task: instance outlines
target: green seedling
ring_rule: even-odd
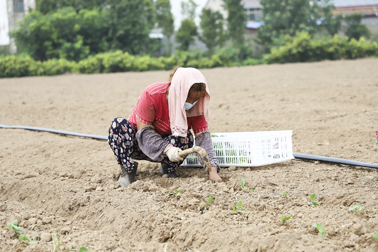
[[[209,206],[212,201],[214,197],[211,195],[210,196],[206,204]]]
[[[285,198],[286,194],[287,196],[287,191],[286,191],[282,194],[284,195],[279,196],[281,195],[276,195],[275,197]]]
[[[377,241],[378,241],[378,234],[375,234],[375,232],[372,236],[373,239]]]
[[[172,191],[174,192],[170,192],[168,193],[169,195],[178,194],[180,192],[177,190]]]
[[[53,250],[53,252],[57,251],[57,249],[59,249],[61,245],[63,244],[59,243],[58,236],[57,238],[56,234],[52,234]]]
[[[247,186],[246,188],[245,185],[245,180],[243,177],[241,180],[241,186],[242,190],[248,190]],[[250,192],[254,192],[256,190],[250,190]],[[235,186],[235,183],[234,184]]]
[[[62,248],[63,244],[59,242],[58,237],[55,233],[52,233],[53,250],[53,252],[57,251],[59,251],[57,250],[62,251]],[[84,247],[81,247],[79,250],[79,252],[88,252],[88,249]],[[71,251],[72,251],[73,247],[73,245],[67,245],[68,250]],[[52,230],[50,226],[51,232]],[[65,251],[64,248],[63,250]]]
[[[35,245],[39,243],[36,241],[35,240],[35,236],[36,232],[34,233],[32,241],[27,235],[23,234],[20,234],[20,232],[23,228],[18,226],[18,220],[15,220],[7,224],[8,228],[11,230],[15,231],[17,235],[19,234],[19,240],[24,241],[29,241],[29,245]]]
[[[319,233],[323,236],[325,236],[326,232],[325,234],[325,229],[323,225],[319,224],[313,224],[313,228],[314,226],[317,230],[318,228]]]
[[[79,250],[79,252],[89,252],[89,250],[85,247],[81,247]]]
[[[288,217],[281,216],[281,222],[283,223],[287,220],[291,219],[291,216],[286,216]]]
[[[247,186],[246,188],[245,185],[245,180],[243,177],[241,180],[241,186],[242,190],[248,190]]]
[[[356,205],[352,206],[350,209],[349,207],[349,211],[359,212],[357,213],[360,214],[361,214],[361,210],[362,211],[364,207],[363,206]]]
[[[311,197],[310,195],[311,202],[308,202],[308,204],[314,206],[319,205],[322,203],[320,202],[316,202],[315,200],[316,194],[311,194]]]
[[[36,242],[35,239],[36,232],[34,232],[33,238],[31,241],[30,239],[27,235],[23,234],[22,234],[19,236],[19,240],[24,241],[29,241],[29,245],[34,245],[38,244],[37,240]]]
[[[232,206],[233,210],[233,211],[237,212],[241,212],[242,213],[246,211],[243,209],[241,209],[242,205],[242,201],[240,200],[239,199],[237,206],[237,208],[234,207],[236,206]]]
[[[18,225],[18,220],[15,220],[11,222],[7,224],[7,225],[9,229],[15,231],[18,235],[22,229],[23,231],[23,228],[21,227],[16,226]]]

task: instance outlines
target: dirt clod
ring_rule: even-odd
[[[236,167],[235,166],[231,166],[227,169],[230,171],[236,171]]]
[[[41,242],[48,242],[52,240],[52,235],[49,233],[42,233],[40,238]]]

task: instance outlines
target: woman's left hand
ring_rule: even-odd
[[[213,182],[213,181],[218,182],[222,182],[222,180],[217,172],[217,168],[215,167],[211,167],[211,170],[209,172],[209,180]]]

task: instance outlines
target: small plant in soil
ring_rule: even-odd
[[[246,211],[243,209],[241,209],[242,205],[242,201],[240,200],[239,200],[237,205],[237,209],[235,206],[232,206],[233,211],[238,212],[244,213]]]
[[[291,219],[291,216],[286,216],[288,217],[282,216],[281,217],[281,222],[283,223],[287,220]]]
[[[19,240],[24,241],[29,241],[29,245],[35,245],[39,243],[36,241],[35,240],[36,231],[33,236],[33,238],[31,241],[30,239],[27,235],[23,234],[22,233],[19,237]]]
[[[63,245],[59,243],[58,237],[54,234],[52,234],[53,250],[53,252],[54,252],[62,246]]]
[[[319,224],[313,224],[313,228],[314,226],[319,232],[322,236],[325,236],[326,232],[325,234],[325,229],[323,225]]]
[[[211,195],[210,196],[206,204],[209,206],[212,201],[214,197]]]
[[[287,194],[287,191],[286,191],[282,194],[284,195],[279,196],[281,195],[276,195],[275,197],[281,198],[285,198]]]
[[[245,180],[243,177],[241,180],[241,186],[242,190],[248,190],[247,186],[246,188],[245,185]]]
[[[15,220],[7,224],[8,228],[11,230],[15,231],[17,235],[18,234],[19,234],[22,229],[23,231],[23,228],[16,225],[18,225],[18,220]]]
[[[378,241],[378,234],[375,234],[375,232],[372,236],[373,239],[377,241]]]
[[[180,192],[177,190],[172,191],[174,192],[170,192],[168,193],[169,195],[178,194]]]
[[[245,180],[243,177],[241,180],[241,186],[242,190],[249,190],[247,189],[249,188],[245,187]],[[254,192],[254,190],[250,190],[250,192]]]
[[[350,208],[349,207],[349,211],[352,211],[356,213],[361,214],[361,210],[362,211],[364,207],[363,206],[355,205],[353,206]]]
[[[314,206],[319,205],[322,203],[320,202],[316,202],[315,200],[316,194],[311,194],[310,198],[311,202],[308,202],[308,204]]]
[[[63,244],[59,242],[57,235],[53,233],[52,236],[53,248],[53,252],[60,250],[62,251],[62,249]],[[79,252],[89,252],[89,250],[85,247],[80,247]],[[68,245],[67,247],[69,251],[72,251],[73,247],[73,245]],[[64,252],[66,250],[64,249],[63,249]],[[50,228],[51,230],[51,227]]]
[[[11,230],[15,231],[18,236],[19,234],[19,240],[24,241],[29,241],[29,245],[35,245],[39,243],[36,241],[35,240],[35,236],[36,232],[34,233],[32,241],[27,235],[23,234],[20,234],[20,232],[24,229],[21,227],[17,226],[18,224],[18,220],[15,220],[7,224],[8,228]]]

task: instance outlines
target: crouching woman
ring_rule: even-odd
[[[135,160],[146,160],[161,163],[160,173],[174,179],[180,176],[175,169],[183,163],[183,158],[179,156],[179,151],[193,147],[193,136],[190,129],[195,133],[195,144],[207,150],[211,165],[210,172],[197,154],[198,159],[207,172],[211,181],[222,182],[219,175],[220,167],[214,152],[210,133],[208,129],[210,94],[206,80],[202,73],[194,68],[178,68],[170,75],[170,82],[164,83],[160,82],[152,84],[143,91],[128,119],[120,117],[114,119],[109,129],[108,142],[121,168],[119,180],[120,184],[125,187],[134,182],[138,164]]]

